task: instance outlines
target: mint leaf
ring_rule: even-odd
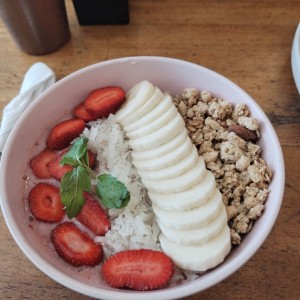
[[[80,211],[84,203],[84,199],[83,194],[84,191],[91,191],[91,180],[90,175],[87,169],[83,166],[78,166],[64,175],[61,182],[60,190],[62,203],[66,206],[66,213],[70,220],[77,215]]]
[[[81,137],[73,144],[69,151],[65,154],[61,160],[61,165],[67,164],[76,167],[83,163],[83,164],[88,165],[88,158],[87,147],[88,139],[84,137]]]
[[[115,177],[109,174],[100,174],[97,178],[96,194],[100,197],[102,205],[108,208],[120,208],[125,207],[128,203],[130,199],[130,194],[127,189],[126,186]]]

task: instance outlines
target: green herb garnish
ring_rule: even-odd
[[[126,206],[130,199],[130,195],[125,185],[116,178],[108,174],[102,174],[96,178],[93,172],[89,166],[87,144],[89,139],[81,137],[73,144],[69,151],[65,154],[61,160],[62,165],[66,164],[71,165],[75,169],[66,173],[62,179],[60,189],[62,201],[66,208],[66,213],[70,220],[79,213],[85,201],[83,194],[84,191],[91,192],[91,180],[95,178],[97,182],[96,191],[97,195],[99,196],[103,205],[108,208],[120,208]]]
[[[83,164],[87,166],[88,166],[88,156],[87,147],[88,139],[86,138],[80,138],[74,143],[70,149],[63,157],[61,161],[61,164],[68,164],[74,167],[76,167],[79,165]]]
[[[109,174],[102,174],[97,177],[96,195],[97,193],[98,197],[100,197],[102,204],[107,208],[120,208],[125,207],[128,203],[130,199],[130,194],[127,189],[126,186],[115,177]]]
[[[60,190],[62,199],[62,203],[66,206],[66,213],[70,220],[77,215],[80,211],[84,203],[84,199],[83,192],[91,190],[91,179],[89,173],[85,167],[79,165],[79,166],[75,167],[71,172],[66,173],[62,180]]]

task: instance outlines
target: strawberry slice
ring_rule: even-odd
[[[84,102],[87,111],[92,114],[98,116],[98,118],[108,117],[110,113],[115,113],[119,107],[125,100],[125,92],[122,88],[113,86],[109,86],[103,88],[97,89],[91,92],[88,96]]]
[[[101,262],[103,258],[103,250],[102,245],[96,243],[92,240],[88,234],[80,230],[74,223],[70,222],[65,222],[58,225],[51,233],[51,240],[53,244],[56,251],[61,258],[67,262],[75,266],[94,266]]]
[[[92,170],[95,166],[95,161],[96,163],[95,154],[89,150],[88,151],[89,166]]]
[[[75,108],[73,111],[73,114],[78,118],[82,119],[86,122],[91,122],[89,121],[97,120],[98,118],[97,114],[93,114],[87,111],[86,106],[82,103],[76,107]]]
[[[53,223],[61,221],[65,214],[64,206],[61,202],[60,192],[59,188],[50,184],[46,183],[39,183],[33,187],[30,191],[28,195],[28,202],[30,210],[34,217],[39,221],[47,222],[49,223]]]
[[[83,193],[85,200],[85,202],[80,212],[77,216],[77,220],[82,224],[88,228],[95,234],[103,237],[110,228],[110,220],[105,211],[100,205],[92,196],[90,193],[86,192]]]
[[[84,129],[85,128],[85,124],[84,120],[77,118],[73,118],[75,119],[70,119],[62,122],[53,127],[50,132],[47,138],[46,142],[47,148],[51,149],[52,150],[61,150],[69,146],[70,142],[80,135]]]
[[[63,156],[63,155],[67,153],[69,149],[65,149],[59,153],[55,158],[55,159],[51,161],[48,165],[48,170],[51,176],[56,179],[56,180],[61,181],[64,175],[68,172],[74,169],[73,168],[73,167],[67,164],[63,165],[60,163]],[[89,161],[89,165],[92,170],[95,164],[95,156],[92,152],[88,150]]]
[[[37,155],[32,158],[30,162],[30,167],[32,170],[35,176],[41,179],[47,179],[51,178],[51,174],[49,173],[48,166],[50,162],[56,158],[56,153],[53,151],[46,148]]]
[[[141,249],[137,250],[127,250],[119,252],[108,258],[103,264],[101,271],[103,279],[111,286],[117,288],[125,288],[125,287],[136,290],[152,290],[163,286],[171,279],[174,273],[174,266],[170,258],[161,252],[147,249]]]

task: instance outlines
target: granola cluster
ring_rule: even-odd
[[[184,119],[191,139],[198,149],[199,155],[203,156],[207,167],[215,176],[217,185],[223,196],[223,201],[226,207],[231,234],[231,240],[233,245],[240,244],[242,237],[251,230],[255,220],[260,217],[264,208],[264,204],[268,196],[269,192],[268,186],[271,181],[272,173],[264,161],[260,156],[261,150],[260,146],[256,143],[260,136],[259,131],[259,124],[257,120],[251,117],[248,107],[244,104],[233,105],[222,99],[213,96],[210,92],[204,91],[199,91],[193,88],[188,88],[183,91],[181,95],[174,98],[173,100],[180,113]]]

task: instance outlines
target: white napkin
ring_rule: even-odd
[[[30,103],[32,103],[38,96],[55,82],[55,74],[48,66],[43,63],[38,62],[32,65],[26,73],[22,83],[19,95],[10,101],[4,108],[0,131],[0,152],[2,152],[8,137],[14,125],[18,119]]]

